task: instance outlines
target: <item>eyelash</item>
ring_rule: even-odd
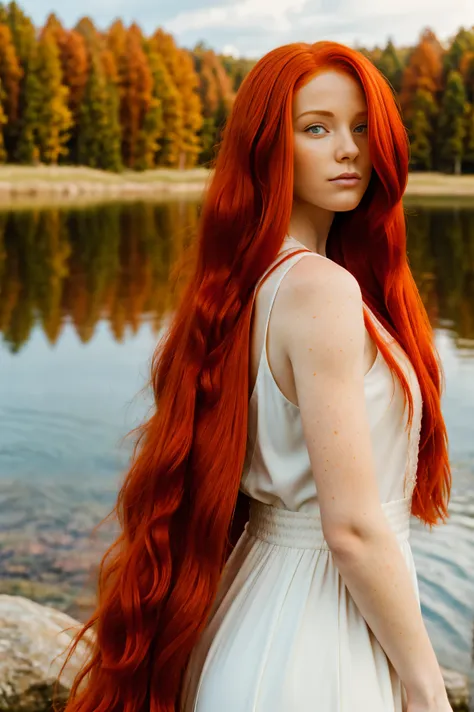
[[[320,124],[313,124],[305,129],[305,132],[309,133],[310,129],[318,127],[322,128],[325,130],[326,130],[324,126]],[[366,123],[362,124],[361,124],[355,127],[356,129],[362,127],[366,129],[368,128],[368,124]],[[316,135],[318,134],[314,134],[312,135]]]

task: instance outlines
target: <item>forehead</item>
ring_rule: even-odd
[[[349,74],[335,69],[329,69],[321,72],[312,78],[296,92],[293,103],[295,116],[309,110],[316,110],[329,111],[335,114],[341,113],[347,109],[352,112],[366,111],[367,104],[364,92],[359,82]]]

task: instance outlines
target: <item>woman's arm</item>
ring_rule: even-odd
[[[323,531],[341,575],[358,608],[386,652],[412,700],[424,701],[446,695],[441,672],[424,624],[409,571],[397,540],[383,513],[374,466],[364,392],[364,351],[365,333],[361,292],[356,279],[339,265],[311,257],[303,259],[292,268],[283,282],[278,297],[278,342],[284,344],[292,365],[299,406],[320,504]]]

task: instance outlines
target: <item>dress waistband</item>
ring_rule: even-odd
[[[323,535],[319,510],[314,513],[299,512],[278,508],[251,498],[250,503],[250,516],[245,528],[248,534],[270,543],[293,548],[314,549],[330,549]],[[399,541],[405,541],[409,539],[410,531],[411,497],[390,501],[381,505],[390,526]]]

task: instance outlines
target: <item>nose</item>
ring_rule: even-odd
[[[359,156],[359,148],[356,142],[355,142],[353,134],[351,130],[343,130],[340,134],[336,149],[336,160],[340,162],[347,160],[353,161]]]

